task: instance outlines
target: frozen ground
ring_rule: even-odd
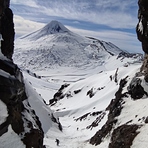
[[[96,147],[89,144],[89,139],[106,123],[108,116],[108,112],[106,108],[109,104],[111,100],[115,98],[115,94],[119,88],[120,80],[128,76],[128,86],[132,79],[139,70],[141,65],[141,55],[137,54],[130,54],[123,51],[111,43],[102,41],[92,38],[85,38],[73,33],[57,22],[52,22],[52,28],[50,28],[50,24],[39,30],[16,41],[15,48],[14,60],[19,66],[22,69],[26,86],[26,90],[29,97],[29,102],[39,117],[45,134],[44,144],[48,148],[57,148],[55,140],[59,138],[61,148],[92,148]],[[135,102],[129,97],[129,100],[125,98],[125,105],[120,117],[119,115],[118,120],[119,122],[117,126],[131,120],[136,124],[143,124],[145,123],[140,123],[138,119],[146,116],[147,111],[144,104],[147,104],[147,100],[143,100]],[[148,127],[144,126],[140,130],[140,134],[136,138],[133,144],[133,148],[140,145],[143,140],[144,142],[144,146],[147,141],[148,137],[147,131],[144,135],[142,132]],[[58,128],[48,117],[52,115],[53,113],[57,119],[61,122],[63,129],[61,132]],[[62,97],[51,105],[49,101],[53,99],[63,84],[69,84],[59,93]],[[110,136],[109,134],[97,148],[107,148],[110,142]],[[143,87],[147,90],[147,84],[143,83]],[[132,112],[139,114],[139,118],[135,119],[136,115]],[[128,91],[126,86],[124,91]],[[141,108],[136,106],[140,104]],[[60,29],[60,33],[56,32]],[[139,78],[143,81],[143,77]],[[146,112],[143,115],[142,112]]]
[[[46,130],[45,134],[44,143],[47,148],[57,148],[55,140],[58,139],[60,140],[60,148],[92,148],[96,147],[89,144],[89,140],[105,123],[107,119],[108,112],[104,111],[109,104],[111,100],[115,98],[115,93],[118,89],[120,80],[128,76],[131,78],[134,76],[135,72],[139,71],[140,64],[134,64],[136,65],[131,65],[127,67],[119,67],[117,75],[117,81],[115,81],[115,76],[116,70],[100,71],[99,72],[99,68],[86,70],[74,69],[64,67],[60,69],[54,69],[47,71],[36,71],[37,76],[38,75],[42,77],[40,79],[30,75],[26,72],[24,72],[25,81],[29,81],[38,94],[42,95],[41,96],[46,102],[48,104],[50,99],[52,99],[54,94],[58,91],[62,84],[71,84],[66,88],[64,89],[63,94],[69,94],[60,100],[53,106],[48,105],[54,113],[59,119],[63,127],[63,132],[59,131],[55,126],[50,126],[48,130]],[[137,104],[141,102],[135,102],[135,109],[133,110],[127,106],[132,106],[133,101],[132,100],[127,103],[127,105],[123,111],[123,114],[119,118],[120,123],[122,124],[128,121],[136,115],[132,112],[138,113],[136,111],[141,109],[141,107],[137,108]],[[91,128],[90,125],[96,120],[97,116],[92,116],[92,113],[100,111],[101,113],[100,115],[101,119],[98,123],[98,126]],[[108,147],[110,139],[109,137],[97,147],[100,148]],[[91,89],[94,95],[91,97],[87,94]],[[140,103],[144,107],[143,105],[147,103],[147,100]],[[79,119],[84,115],[86,115],[85,118]],[[78,93],[74,92],[78,90],[82,90]],[[144,114],[140,115],[144,117]],[[134,145],[133,143],[133,148],[135,148]],[[110,79],[112,75],[112,80]],[[38,108],[39,111],[41,108]],[[135,121],[136,123],[139,121]]]

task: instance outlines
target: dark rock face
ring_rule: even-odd
[[[138,125],[125,125],[127,124],[120,126],[114,130],[112,134],[111,143],[109,144],[109,148],[130,148],[134,139],[137,135],[138,133],[136,130],[138,129]]]
[[[109,112],[108,119],[104,126],[97,132],[96,133],[90,140],[90,143],[93,145],[98,145],[102,142],[103,138],[105,138],[107,135],[108,134],[110,133],[113,127],[113,124],[114,126],[117,122],[117,118],[116,120],[115,117],[119,116],[121,112],[122,108],[122,104],[124,103],[122,99],[122,97],[125,97],[126,95],[127,94],[122,94],[122,90],[125,86],[127,82],[126,78],[120,81],[120,85],[119,89],[116,93],[116,95],[115,93],[116,98],[112,100],[109,106],[108,106],[106,110],[110,111]]]
[[[144,95],[148,96],[148,94],[147,93],[141,85],[142,81],[140,78],[134,77],[131,82],[128,88],[128,92],[131,96],[131,98],[135,99],[133,100],[141,99]]]
[[[0,0],[0,34],[2,35],[1,46],[1,51],[4,55],[5,56],[10,59],[12,59],[13,52],[14,48],[14,38],[15,34],[14,29],[13,17],[13,13],[11,9],[9,8],[10,2],[10,0]]]
[[[0,35],[1,33],[3,39],[1,42],[1,51],[6,58],[7,56],[7,60],[3,60],[0,56],[0,100],[6,105],[8,113],[8,115],[6,119],[3,123],[0,124],[0,137],[8,131],[8,126],[10,125],[11,126],[13,131],[20,136],[21,139],[26,146],[26,148],[43,148],[43,142],[44,134],[39,119],[36,115],[35,111],[31,109],[31,107],[29,104],[27,96],[25,91],[25,87],[22,74],[19,68],[13,63],[12,59],[14,44],[14,29],[13,18],[13,14],[10,8],[9,7],[10,0],[0,0]]]
[[[15,133],[16,133],[19,135],[24,135],[22,139],[27,148],[35,147],[33,148],[42,148],[43,146],[43,139],[44,135],[43,131],[41,127],[41,124],[38,118],[35,113],[31,108],[28,102],[23,81],[23,78],[21,73],[16,65],[11,62],[3,61],[4,64],[8,66],[6,67],[5,65],[5,72],[7,72],[8,76],[6,76],[0,75],[0,96],[1,101],[3,101],[7,107],[8,112],[8,116],[5,122],[0,125],[0,135],[2,135],[6,132],[8,131],[8,126],[11,125],[11,126]],[[25,112],[32,115],[34,120],[36,124],[36,128],[34,128],[34,126],[32,122],[24,115]],[[27,129],[28,127],[30,130],[30,132],[28,134],[25,130],[24,121],[27,125]],[[23,101],[27,102],[28,106],[28,108],[25,107]],[[9,75],[9,73],[8,73],[11,68],[11,70],[10,74],[12,71],[14,75]],[[0,64],[0,69],[3,69],[3,66],[2,68]]]
[[[144,75],[145,81],[148,82],[148,1],[146,0],[139,0],[138,3],[139,7],[138,16],[139,21],[136,28],[137,36],[137,37],[142,44],[142,48],[145,53],[145,55],[142,67],[141,66],[141,71]]]
[[[69,84],[63,84],[56,94],[54,95],[53,99],[49,100],[49,104],[52,105],[56,104],[58,100],[62,99],[63,97],[64,99],[63,89],[69,86]]]
[[[9,7],[10,3],[10,0],[0,0],[0,5],[3,5],[5,7]]]
[[[136,32],[137,30],[137,36],[139,40],[142,44],[142,48],[145,53],[148,53],[148,24],[147,26],[148,22],[148,1],[146,0],[139,0],[138,3],[139,7],[138,16],[139,21],[137,25]]]
[[[148,123],[148,115],[145,120],[145,123]]]
[[[143,58],[143,55],[138,53],[128,53],[123,51],[121,52],[120,52],[117,58],[117,59],[122,58],[122,59],[126,57],[128,58],[132,58],[139,59],[139,63]]]
[[[17,65],[14,64],[10,61],[5,61],[0,59],[0,67],[3,71],[7,72],[12,75],[15,75],[17,72],[18,67],[17,69]]]
[[[118,90],[115,95],[116,97],[116,98],[112,100],[108,107],[107,106],[106,110],[109,111],[108,118],[107,122],[103,125],[101,129],[90,139],[90,143],[94,145],[100,145],[104,138],[108,137],[107,136],[111,137],[111,140],[108,146],[110,148],[130,148],[135,137],[139,134],[138,130],[140,127],[139,125],[133,124],[128,124],[133,121],[131,120],[126,123],[122,124],[119,127],[118,124],[118,118],[116,117],[120,116],[120,115],[125,103],[125,100],[122,98],[125,98],[129,96],[129,92],[124,92],[123,94],[123,88],[127,87],[126,85],[128,80],[127,79],[128,77],[125,78],[120,81],[120,86]],[[130,88],[134,88],[134,86],[138,85],[138,87],[137,89],[142,87],[140,82],[142,81],[138,80],[140,81],[133,80],[133,81],[131,84]],[[137,94],[135,99],[137,99],[141,96],[145,95],[143,94],[139,94],[141,95],[137,98]],[[137,83],[138,82],[140,83]],[[145,121],[146,123],[146,120]]]
[[[2,52],[7,58],[12,59],[13,52],[14,48],[14,33],[15,35],[14,30],[13,15],[13,14],[10,8],[6,8],[3,13],[1,19],[1,28],[0,26],[1,30],[0,31],[2,35],[3,40],[1,42],[1,50]]]

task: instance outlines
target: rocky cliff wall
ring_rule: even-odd
[[[0,142],[2,137],[9,131],[9,127],[13,128],[12,129],[18,136],[24,144],[26,148],[44,148],[43,143],[44,133],[42,129],[40,121],[35,112],[31,107],[29,104],[29,102],[25,91],[25,87],[22,74],[20,70],[17,65],[13,63],[12,58],[14,46],[14,30],[13,15],[12,11],[9,7],[9,0],[0,0],[0,32],[1,36],[0,67],[0,99],[5,105],[8,113],[4,120],[0,122]],[[4,118],[3,115],[0,115],[0,118]],[[8,141],[10,140],[8,139],[4,139]],[[13,144],[12,147],[13,148]]]

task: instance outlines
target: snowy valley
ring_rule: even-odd
[[[129,53],[120,49],[112,43],[103,41],[90,37],[83,37],[72,32],[60,23],[56,21],[52,21],[41,29],[28,35],[21,37],[15,41],[15,52],[13,56],[14,63],[16,63],[22,72],[25,85],[25,89],[30,107],[27,104],[24,100],[24,106],[33,109],[39,118],[44,134],[44,138],[43,143],[45,148],[54,148],[58,147],[56,141],[54,140],[59,139],[59,147],[64,148],[140,148],[147,148],[148,139],[148,111],[147,107],[148,103],[148,85],[144,80],[143,76],[140,72],[140,68],[142,64],[142,55]],[[21,148],[25,147],[21,141],[19,141],[21,135],[16,135],[10,126],[8,132],[0,137],[0,142],[3,148],[5,147],[9,148],[17,147]],[[0,117],[3,121],[7,116],[6,106],[2,103],[0,103]],[[34,123],[30,113],[30,115],[26,113],[25,116]],[[13,136],[14,141],[4,141],[11,136]],[[7,75],[1,70],[0,75]],[[7,77],[11,77],[8,73]],[[1,59],[4,58],[1,54]]]
[[[147,148],[148,140],[148,38],[148,0],[132,0],[128,1],[106,0],[102,1],[76,0],[71,1],[57,0],[30,0],[26,1],[14,0],[0,0],[0,148],[99,148]]]
[[[120,49],[112,43],[99,40],[92,37],[83,37],[74,33],[69,30],[58,21],[52,21],[44,27],[37,31],[20,38],[15,41],[15,52],[13,56],[14,63],[8,59],[0,52],[0,58],[1,68],[0,72],[1,90],[0,117],[1,121],[0,130],[0,142],[2,148],[14,148],[37,147],[43,143],[43,148],[54,148],[58,147],[65,148],[116,148],[135,148],[139,147],[143,148],[147,147],[148,132],[147,128],[148,118],[147,114],[148,94],[148,87],[140,70],[143,58],[141,54],[129,53]],[[27,142],[31,139],[31,143]],[[58,139],[59,143],[55,140]],[[10,93],[5,93],[6,91]]]

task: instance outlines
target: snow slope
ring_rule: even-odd
[[[136,148],[140,147],[145,148],[147,142],[148,136],[146,120],[148,110],[146,106],[148,102],[146,96],[139,100],[134,100],[129,96],[122,99],[125,101],[121,113],[117,118],[118,121],[113,128],[110,134],[105,137],[101,144],[96,146],[89,144],[89,141],[95,133],[103,127],[108,119],[109,110],[106,110],[112,99],[115,99],[115,93],[118,91],[121,80],[128,76],[126,85],[123,90],[123,92],[128,92],[128,86],[137,72],[139,72],[141,64],[141,55],[137,54],[130,54],[121,50],[111,43],[109,43],[92,38],[85,38],[75,34],[68,30],[59,23],[54,21],[40,30],[36,32],[16,40],[14,57],[14,61],[22,68],[26,83],[26,89],[29,93],[28,96],[34,94],[34,90],[40,95],[39,100],[34,100],[29,97],[31,106],[33,107],[39,116],[45,132],[44,143],[47,148],[53,148],[57,147],[56,144],[55,139],[60,139],[60,147],[65,148],[92,148],[96,147],[101,148],[108,148],[111,141],[111,135],[114,129],[126,123],[129,125],[135,124],[142,127],[137,130],[140,132],[134,140],[131,147]],[[63,129],[61,133],[57,126],[52,126],[52,125],[48,118],[48,113],[54,112],[57,117],[62,125]],[[148,87],[141,75],[140,78],[145,91],[148,91]],[[59,32],[56,29],[60,27],[61,28]],[[46,103],[46,106],[43,102],[42,97]],[[32,85],[33,90],[29,85]],[[55,28],[51,25],[54,24]]]
[[[54,94],[58,91],[58,85],[60,89],[60,84],[65,83],[70,84],[62,90],[63,97],[57,101],[54,105],[49,105],[59,119],[63,127],[63,131],[61,132],[54,127],[50,128],[45,134],[44,143],[47,148],[55,148],[56,144],[55,140],[56,138],[60,140],[60,147],[67,148],[71,147],[74,148],[94,148],[95,146],[89,144],[89,139],[104,125],[107,120],[108,116],[108,111],[106,111],[107,106],[110,104],[111,100],[115,98],[115,94],[119,88],[119,84],[120,80],[128,76],[128,82],[126,86],[122,92],[126,92],[129,85],[136,72],[138,72],[141,65],[139,64],[134,64],[127,67],[119,67],[116,78],[116,69],[108,71],[98,72],[83,71],[83,77],[78,69],[73,75],[67,75],[67,72],[65,71],[58,73],[55,70],[55,75],[53,74],[51,79],[48,77],[43,77],[40,79],[35,78],[31,76],[26,73],[25,76],[32,84],[32,85],[36,90],[45,100],[48,105],[50,99],[54,98]],[[125,103],[122,110],[121,114],[118,118],[118,122],[114,128],[115,128],[126,123],[130,125],[135,124],[142,126],[143,127],[137,130],[141,133],[135,138],[131,148],[143,147],[142,148],[146,147],[147,139],[147,124],[144,122],[147,116],[147,105],[148,101],[146,96],[139,100],[135,101],[128,95],[128,98],[124,98]],[[96,147],[101,148],[107,147],[111,141],[110,135],[103,140],[105,141]],[[139,78],[142,79],[142,85],[147,92],[148,87],[142,77]],[[73,79],[74,75],[76,81],[68,81]],[[35,85],[38,83],[40,85]]]
[[[0,108],[0,147],[3,148],[14,148],[16,147],[21,148],[25,148],[26,146],[23,140],[28,136],[25,135],[33,134],[30,136],[34,137],[36,133],[37,135],[37,130],[41,129],[39,132],[42,133],[42,132],[42,128],[45,134],[49,129],[54,127],[55,128],[59,131],[60,124],[59,120],[55,114],[53,112],[45,103],[41,97],[32,87],[28,80],[24,80],[21,73],[17,67],[13,62],[8,59],[0,52],[0,59],[1,63],[0,72],[0,78],[1,85],[0,83],[1,90],[0,95],[1,93]],[[29,143],[28,139],[26,143]],[[24,86],[24,82],[25,84],[25,89]],[[34,133],[31,132],[34,130]],[[37,136],[41,136],[41,134],[39,135]],[[34,142],[38,143],[37,141]],[[33,141],[30,142],[33,143]],[[41,121],[41,126],[40,124]]]
[[[25,109],[21,113],[23,117],[24,125],[24,133],[19,134],[15,133],[10,124],[8,128],[8,131],[2,131],[5,130],[6,123],[5,123],[9,115],[7,106],[1,100],[0,103],[0,125],[1,130],[0,135],[0,147],[3,148],[14,148],[16,147],[21,148],[25,148],[26,146],[22,143],[23,136],[26,133],[30,133],[30,129],[28,121],[32,123],[34,128],[34,129],[38,129],[38,125],[36,123],[35,119],[35,113],[41,122],[41,126],[45,134],[51,129],[54,128],[58,130],[56,131],[60,130],[59,127],[60,124],[59,121],[58,117],[53,112],[50,108],[50,107],[46,105],[41,96],[33,89],[31,85],[27,79],[24,80],[25,85],[26,93],[28,99],[27,99],[22,102],[24,106]],[[8,79],[11,78],[15,78],[8,73],[1,70],[0,70],[0,76],[2,76],[8,78]],[[36,113],[32,112],[32,108],[35,112]]]

